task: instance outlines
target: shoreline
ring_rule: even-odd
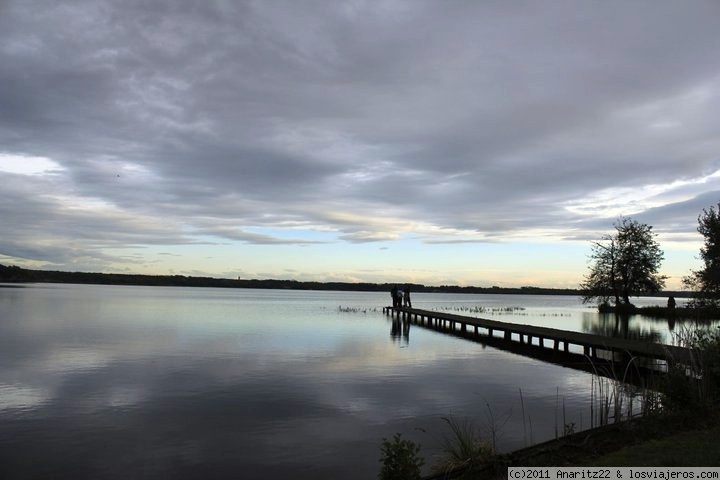
[[[474,470],[462,469],[433,473],[423,476],[421,480],[441,480],[455,478],[474,478],[497,479],[507,478],[507,466],[518,467],[585,467],[603,465],[607,465],[609,460],[613,466],[637,466],[641,463],[647,466],[667,466],[667,450],[661,450],[655,457],[643,458],[644,462],[639,461],[638,456],[646,457],[644,450],[658,442],[670,442],[675,449],[692,448],[691,442],[685,437],[689,435],[711,432],[713,437],[720,427],[720,420],[714,409],[706,409],[696,412],[668,413],[630,419],[585,430],[567,436],[563,436],[496,456],[487,463]],[[706,452],[714,465],[718,460],[718,447],[712,452]],[[678,462],[674,456],[670,464],[685,463],[693,464],[692,459],[685,462]]]
[[[374,283],[366,282],[322,282],[279,279],[234,279],[177,275],[151,275],[53,271],[25,269],[17,266],[7,266],[0,264],[0,282],[17,284],[34,283],[157,286],[269,289],[329,291],[387,292],[395,285],[407,287],[414,293],[454,293],[520,295],[556,295],[583,296],[580,289],[538,287],[534,286],[512,287],[491,286],[487,287],[450,285],[430,286],[420,284],[397,282]],[[679,297],[687,296],[691,292],[667,291],[647,296],[658,297],[665,297],[672,295]]]

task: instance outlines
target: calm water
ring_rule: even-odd
[[[590,427],[591,376],[414,326],[407,337],[391,337],[391,321],[380,312],[389,302],[389,293],[376,293],[59,285],[31,285],[24,288],[0,288],[0,479],[46,478],[332,478],[366,479],[377,477],[380,440],[397,432],[421,443],[429,465],[444,433],[443,416],[473,419],[486,433],[493,424],[499,429],[498,446],[502,451],[555,437],[556,426],[562,432],[562,403],[567,423],[574,422],[577,429]],[[573,330],[669,339],[669,324],[633,316],[624,326],[581,305],[576,297],[413,294],[415,307],[465,311],[483,306],[482,316]],[[662,303],[665,299],[639,299],[639,304]]]

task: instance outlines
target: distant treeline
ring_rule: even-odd
[[[545,295],[582,295],[579,289],[560,289],[525,286],[521,288],[460,286],[447,285],[439,286],[428,286],[410,283],[380,283],[322,282],[314,282],[290,280],[260,279],[231,279],[177,275],[147,275],[51,271],[25,269],[17,266],[8,266],[0,265],[0,282],[13,283],[63,283],[117,285],[164,286],[275,289],[354,291],[390,291],[393,285],[406,286],[413,292],[462,293],[526,294]],[[682,297],[682,292],[662,292],[660,296],[672,294]]]

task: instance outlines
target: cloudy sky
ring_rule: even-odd
[[[359,281],[412,281],[435,284],[576,286],[586,271],[590,242],[609,232],[620,214],[654,225],[666,257],[663,268],[671,288],[698,263],[697,215],[720,200],[720,5],[715,1],[325,1],[0,0],[0,263],[66,270]]]

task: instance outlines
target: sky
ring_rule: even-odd
[[[720,3],[716,1],[378,1],[70,0],[66,1],[0,0],[0,263],[59,270],[332,281],[517,286],[576,287],[587,272],[591,243],[610,233],[617,218],[627,216],[651,225],[666,256],[660,272],[668,276],[667,288],[679,288],[682,277],[700,266],[697,216],[720,201]]]

